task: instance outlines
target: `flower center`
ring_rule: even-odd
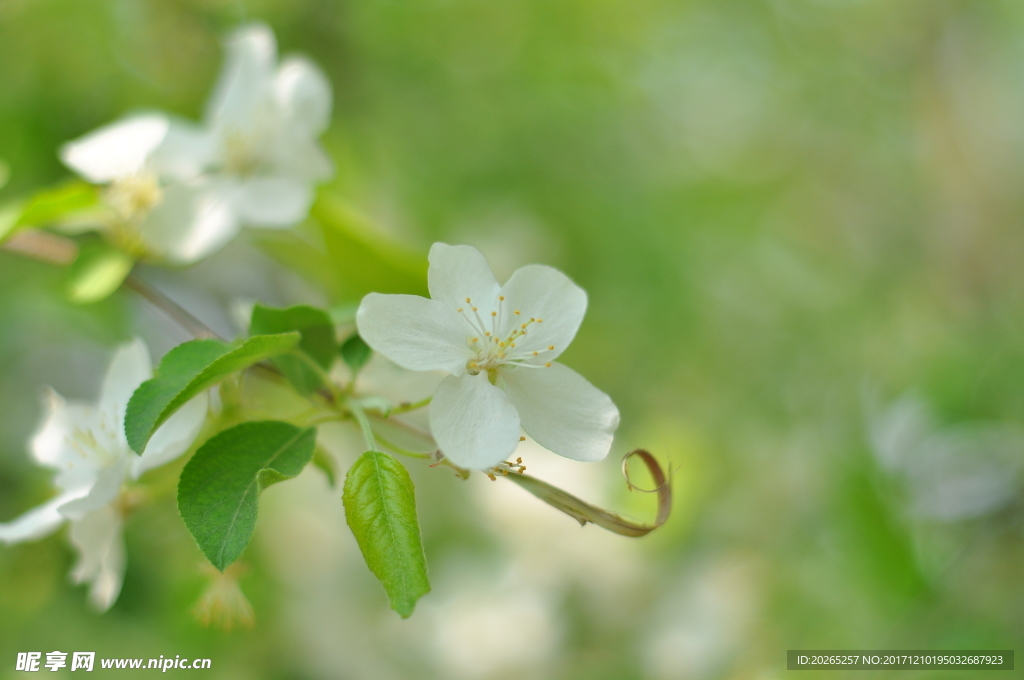
[[[104,468],[114,463],[120,457],[117,432],[113,414],[103,411],[99,416],[99,421],[95,426],[86,428],[74,428],[65,438],[66,444],[82,458],[84,464]],[[68,469],[76,466],[72,461],[67,464]]]
[[[226,134],[224,141],[224,167],[228,173],[243,177],[254,175],[259,170],[263,162],[254,136],[235,131]]]
[[[140,173],[116,180],[109,186],[106,192],[106,199],[108,203],[115,211],[122,220],[129,221],[141,218],[163,199],[163,193],[154,174],[150,173]]]
[[[523,316],[520,310],[508,310],[504,296],[499,296],[497,309],[489,312],[489,324],[469,296],[465,298],[466,306],[457,309],[474,333],[467,338],[467,344],[476,355],[467,362],[467,372],[473,376],[486,370],[492,383],[496,381],[498,369],[503,366],[537,368],[550,367],[551,363],[534,363],[542,354],[555,350],[554,344],[537,350],[517,347],[529,333],[535,331],[535,325],[543,324],[543,319]],[[511,320],[510,328],[504,327]]]

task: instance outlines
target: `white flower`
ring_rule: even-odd
[[[178,263],[188,263],[204,257],[224,244],[219,236],[231,220],[224,207],[213,203],[193,184],[203,171],[203,158],[197,153],[184,153],[187,146],[201,150],[205,143],[193,132],[181,125],[172,126],[170,119],[163,114],[152,113],[133,116],[103,127],[65,145],[60,150],[61,161],[90,182],[106,185],[104,200],[113,210],[112,221],[105,226],[111,240],[127,251],[141,256],[154,257]]]
[[[948,522],[954,522],[983,516],[1003,509],[1018,496],[1024,459],[1024,435],[1019,428],[1000,423],[964,423],[942,427],[928,405],[913,395],[906,395],[884,409],[870,403],[869,438],[873,451],[882,469],[903,480],[907,494],[908,510],[913,517]]]
[[[123,519],[119,501],[123,481],[136,479],[146,471],[175,459],[190,447],[205,418],[208,400],[205,393],[191,401],[159,428],[140,457],[131,451],[125,437],[123,423],[126,406],[135,389],[152,375],[149,353],[142,341],[134,340],[117,351],[108,369],[98,404],[68,402],[51,390],[48,395],[48,413],[40,429],[31,441],[31,452],[38,463],[57,470],[55,484],[60,493],[52,500],[9,522],[0,524],[0,542],[11,544],[41,538],[55,531],[68,519],[71,523],[70,536],[79,553],[79,560],[72,573],[75,582],[90,582],[90,600],[99,610],[106,610],[116,600],[121,588],[126,561],[122,530]]]
[[[62,161],[88,180],[109,185],[107,200],[138,239],[138,250],[174,263],[190,263],[210,255],[231,240],[244,225],[267,228],[290,227],[306,218],[314,197],[314,185],[332,176],[332,164],[316,140],[328,126],[332,104],[330,85],[320,70],[305,58],[291,56],[278,64],[274,36],[268,27],[256,23],[237,30],[226,42],[227,60],[211,98],[202,127],[156,114],[136,116],[103,128],[65,146],[61,153]]]
[[[435,243],[430,252],[428,282],[431,299],[407,295],[369,294],[362,300],[356,319],[360,334],[371,347],[404,368],[420,371],[441,369],[452,373],[440,383],[430,406],[430,426],[442,452],[457,465],[488,470],[509,456],[519,443],[520,427],[546,449],[578,461],[597,461],[607,456],[620,415],[610,398],[572,370],[553,361],[572,342],[588,305],[585,292],[558,270],[537,264],[521,268],[500,288],[482,254],[473,247]]]

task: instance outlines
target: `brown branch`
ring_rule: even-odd
[[[74,262],[78,255],[78,246],[73,240],[42,231],[25,229],[17,232],[0,246],[3,250],[47,263],[62,266],[67,266]]]
[[[197,339],[225,339],[218,334],[182,307],[158,290],[140,279],[134,273],[125,278],[124,285],[134,291],[168,316]]]
[[[577,520],[582,526],[589,522],[618,534],[631,537],[642,537],[664,524],[670,515],[672,503],[672,493],[668,479],[655,458],[647,450],[637,449],[625,455],[622,462],[624,466],[632,456],[640,456],[654,479],[656,488],[650,491],[658,493],[658,510],[654,524],[642,524],[630,521],[616,514],[590,504],[548,483],[528,475],[513,473],[501,477],[517,484],[546,503]],[[626,472],[627,483],[630,489],[635,488],[630,481]]]

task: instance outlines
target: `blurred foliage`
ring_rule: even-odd
[[[1024,550],[1020,493],[988,514],[952,521],[917,516],[905,501],[904,480],[881,465],[869,434],[872,398],[883,407],[913,389],[945,425],[984,422],[1018,428],[1024,419],[1024,229],[1024,4],[1007,0],[830,0],[690,1],[275,0],[0,0],[0,155],[11,167],[0,206],[68,178],[55,153],[60,144],[130,111],[158,108],[197,117],[220,63],[219,35],[242,20],[264,19],[276,30],[283,51],[304,51],[324,67],[335,89],[335,117],[326,141],[339,171],[308,223],[295,231],[251,236],[187,272],[143,273],[217,328],[231,328],[238,301],[349,306],[367,291],[423,293],[426,249],[433,240],[474,243],[488,255],[500,279],[529,261],[558,265],[589,291],[588,318],[564,360],[612,396],[623,412],[617,452],[644,445],[676,468],[676,513],[664,527],[639,542],[584,529],[501,480],[461,482],[442,470],[411,465],[433,586],[409,621],[398,621],[346,533],[338,492],[315,469],[267,491],[241,586],[255,606],[256,628],[224,632],[202,628],[188,613],[207,585],[199,554],[169,500],[141,511],[128,525],[129,572],[114,610],[98,619],[64,578],[72,559],[62,536],[0,550],[0,663],[12,663],[17,650],[93,650],[105,657],[210,656],[216,678],[782,678],[786,648],[1011,648],[1024,646]],[[48,477],[25,456],[43,383],[74,399],[94,397],[111,346],[133,333],[164,350],[185,338],[126,292],[87,308],[64,302],[62,272],[0,253],[0,521],[15,516],[45,498]],[[538,451],[525,456],[530,471],[585,498],[647,518],[654,500],[626,490],[615,462],[567,466]],[[336,432],[345,468],[360,454],[357,433]]]

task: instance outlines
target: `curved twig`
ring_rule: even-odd
[[[546,482],[526,474],[510,474],[501,476],[517,484],[546,503],[577,520],[582,526],[589,522],[620,535],[632,537],[644,536],[662,525],[668,519],[672,504],[672,494],[670,484],[664,472],[654,456],[644,449],[637,449],[623,456],[623,468],[632,456],[638,456],[643,460],[654,479],[656,488],[649,491],[658,493],[658,511],[653,524],[642,524],[630,521],[616,514],[590,504]],[[626,476],[628,488],[635,489],[626,472]]]

